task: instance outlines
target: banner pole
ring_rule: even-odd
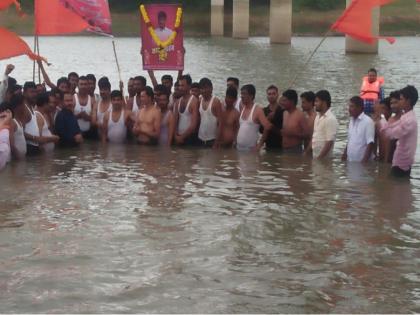
[[[39,42],[39,37],[37,34],[36,38],[37,52],[38,55],[40,55]],[[40,85],[41,83],[41,70],[39,66],[38,67],[38,81]]]
[[[117,67],[119,78],[120,82],[122,81],[121,72],[119,63],[117,54],[116,49],[115,41],[113,39],[112,41],[114,54]]]
[[[324,35],[323,37],[304,64],[299,68],[295,75],[293,79],[290,83],[288,88],[291,89],[296,82],[298,78],[301,73],[306,67],[312,59],[318,50],[322,45],[326,39],[327,39],[331,32],[331,30],[328,30]]]
[[[35,82],[35,78],[36,66],[36,62],[34,59],[33,64],[33,82]],[[36,55],[36,50],[37,46],[36,45],[37,39],[37,35],[34,35],[34,52]]]

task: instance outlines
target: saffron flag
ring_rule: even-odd
[[[4,28],[0,28],[0,40],[2,44],[0,46],[0,59],[6,59],[22,55],[26,55],[33,60],[40,60],[47,61],[39,55],[34,54],[30,48],[24,40],[14,33]]]
[[[7,8],[11,5],[14,4],[19,15],[23,15],[23,12],[22,12],[20,3],[16,0],[0,0],[0,10],[3,10]]]
[[[374,36],[372,33],[372,12],[375,7],[382,6],[395,0],[353,0],[352,2],[337,21],[333,25],[331,29],[347,34],[357,40],[371,44],[375,43],[379,39],[385,39],[392,44],[396,41],[393,37],[386,37]]]
[[[105,35],[112,35],[111,24],[111,19],[109,7],[107,0],[35,0],[35,35],[55,35],[77,33],[85,30]]]
[[[140,5],[141,23],[141,36],[142,46],[141,51],[143,62],[143,70],[184,70],[184,64],[183,27],[182,28],[183,12],[182,8],[178,5],[157,5]]]

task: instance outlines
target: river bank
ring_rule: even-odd
[[[382,35],[395,36],[416,36],[420,34],[420,6],[411,1],[397,1],[395,4],[384,7],[381,12],[381,31]],[[322,12],[305,9],[294,13],[293,18],[293,32],[295,36],[322,36],[340,15],[342,12],[342,9]],[[192,8],[186,8],[184,24],[185,28],[185,35],[192,37],[210,35],[210,14],[209,10],[200,9],[192,11]],[[140,32],[140,17],[138,12],[119,12],[112,14],[113,26],[113,31],[115,36],[126,37],[138,37]],[[10,10],[9,12],[4,12],[0,14],[0,25],[8,28],[22,35],[31,35],[33,32],[33,15],[29,14],[23,19],[19,19],[14,12]],[[266,6],[251,7],[250,22],[250,36],[268,36],[269,32],[269,8]],[[225,36],[230,36],[232,32],[232,12],[226,9],[225,16]]]

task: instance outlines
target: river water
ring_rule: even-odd
[[[341,123],[333,163],[317,163],[301,157],[262,153],[239,153],[233,150],[225,151],[145,148],[134,145],[104,147],[95,143],[87,143],[79,150],[59,150],[49,157],[41,157],[9,165],[0,175],[0,313],[78,313],[104,312],[109,313],[293,313],[310,312],[361,313],[407,313],[420,311],[420,211],[420,165],[414,164],[411,182],[397,182],[389,179],[387,165],[345,165],[338,159],[344,146],[348,119],[345,101],[359,90],[361,76],[374,65],[386,79],[387,92],[409,83],[420,86],[418,38],[399,38],[393,47],[383,43],[378,56],[345,55],[343,38],[328,39],[295,84],[298,90],[328,88],[333,94],[333,109]],[[258,89],[257,99],[264,103],[264,88],[273,82],[284,88],[320,40],[316,38],[295,38],[291,46],[271,46],[266,38],[253,38],[248,41],[203,38],[186,40],[187,68],[195,80],[205,75],[213,79],[216,94],[223,95],[226,76],[239,76],[243,83],[254,82]],[[106,38],[67,37],[41,39],[41,52],[54,64],[48,70],[53,80],[71,71],[108,75],[114,84],[118,81],[110,40]],[[117,39],[117,45],[124,78],[141,74],[138,39]],[[15,58],[15,77],[22,81],[32,78],[31,64],[24,58]]]

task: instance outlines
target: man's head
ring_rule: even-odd
[[[91,74],[87,74],[86,77],[88,81],[89,94],[93,96],[96,88],[96,80],[97,82],[95,75]]]
[[[319,112],[326,112],[331,106],[331,98],[330,93],[326,90],[319,90],[315,95],[315,103],[316,111]]]
[[[167,19],[167,15],[166,12],[162,11],[161,10],[158,14],[158,24],[159,28],[164,29],[166,26]]]
[[[75,105],[74,101],[74,97],[72,93],[70,92],[64,92],[63,95],[63,108],[64,108],[73,112],[74,110]]]
[[[46,88],[45,85],[41,84],[36,84],[37,95],[42,94],[40,93],[44,93],[46,92]]]
[[[302,108],[303,111],[308,112],[313,111],[313,109],[315,105],[315,93],[311,91],[309,91],[302,93],[300,96],[301,100]]]
[[[409,85],[404,88],[400,90],[400,107],[407,112],[408,111],[413,109],[413,108],[416,104],[418,100],[418,91],[414,86],[410,85]]]
[[[236,88],[232,87],[228,87],[226,91],[225,101],[226,105],[227,108],[231,108],[234,107],[237,101],[238,95],[238,91]]]
[[[49,106],[49,93],[47,92],[45,92],[38,95],[36,101],[36,105],[38,109],[47,111]]]
[[[146,86],[147,85],[147,81],[145,77],[141,76],[136,76],[133,81],[134,84],[133,87],[136,93],[137,94],[141,95],[140,94]]]
[[[170,93],[169,89],[168,89],[163,85],[158,85],[155,90],[155,100],[157,104],[160,108],[161,110],[165,110],[168,108]],[[159,89],[158,94],[159,95],[156,95],[157,89]]]
[[[256,90],[255,86],[251,84],[246,84],[248,85],[244,85],[241,89],[241,99],[243,104],[246,105],[251,104],[255,99],[256,94]]]
[[[113,106],[118,108],[122,108],[124,103],[123,100],[123,96],[121,92],[122,91],[117,90],[113,90],[110,94],[111,102]]]
[[[229,77],[227,80],[227,87],[233,87],[237,89],[238,91],[239,87],[239,83],[240,83],[238,78],[234,77]]]
[[[149,106],[153,104],[154,100],[154,92],[152,88],[148,86],[146,86],[141,93],[140,96],[141,105],[144,106]]]
[[[54,96],[55,103],[54,106],[56,108],[60,106],[62,102],[62,92],[57,88],[55,88],[51,90],[50,94],[53,96]]]
[[[165,85],[159,84],[154,87],[154,95],[156,101],[158,96],[159,97],[161,93],[167,93],[168,91],[168,89],[164,86]]]
[[[208,98],[212,96],[213,90],[213,85],[211,80],[207,78],[202,78],[199,83],[200,91],[201,95],[205,98]]]
[[[195,82],[191,84],[191,86],[190,93],[196,97],[199,98],[199,97],[201,93],[200,86],[199,82]]]
[[[14,94],[15,89],[17,85],[17,83],[16,79],[12,78],[13,77],[8,77],[8,87],[5,94],[5,101],[10,101],[10,100]]]
[[[25,82],[23,89],[23,93],[25,100],[26,103],[32,106],[34,106],[36,102],[37,91],[35,82],[29,81],[27,82]]]
[[[348,110],[351,117],[355,119],[358,117],[363,113],[364,103],[362,98],[358,96],[353,96],[349,101],[348,106]]]
[[[67,92],[71,90],[71,86],[69,81],[68,78],[64,77],[61,77],[61,78],[57,80],[57,87],[62,93]]]
[[[188,73],[187,75],[183,75],[179,80],[179,91],[182,96],[189,95],[190,93],[192,83],[192,79],[190,75]]]
[[[25,103],[23,95],[19,94],[15,95],[13,95],[10,101],[11,108],[14,114],[20,110],[24,108],[24,103]]]
[[[86,77],[87,76],[82,76],[79,78],[78,85],[78,90],[81,95],[84,95],[89,94],[89,88],[88,81]]]
[[[368,75],[368,79],[369,83],[372,83],[376,81],[377,79],[377,70],[373,68],[371,68],[370,70],[369,68]]]
[[[8,102],[3,102],[1,103],[0,104],[0,126],[3,127],[9,127],[11,123],[13,116],[13,112],[11,108],[11,104]]]
[[[398,90],[396,91],[391,92],[389,98],[390,98],[390,102],[391,112],[397,114],[398,114],[401,112],[400,105],[400,91]]]
[[[296,91],[294,90],[289,89],[282,93],[282,106],[284,110],[290,110],[294,108],[296,108],[298,100],[298,95]]]
[[[134,78],[130,78],[128,81],[127,86],[127,91],[130,98],[135,96],[136,94],[136,92],[134,88]]]
[[[267,88],[266,92],[267,96],[267,100],[269,103],[270,104],[277,104],[279,95],[278,89],[276,86],[272,85],[271,85]]]
[[[378,103],[375,103],[373,108],[374,110],[375,115],[384,115],[387,121],[391,114],[391,112],[390,97],[388,97]]]
[[[75,91],[76,87],[78,86],[79,76],[76,72],[72,72],[68,74],[68,78],[70,85],[70,89],[73,91]]]
[[[168,91],[171,91],[173,86],[173,77],[170,75],[163,75],[161,79],[161,81],[162,85],[163,85],[168,89],[170,90]]]
[[[108,78],[107,77],[103,77],[99,79],[98,84],[100,94],[101,98],[105,100],[109,100],[111,93],[111,85]]]

